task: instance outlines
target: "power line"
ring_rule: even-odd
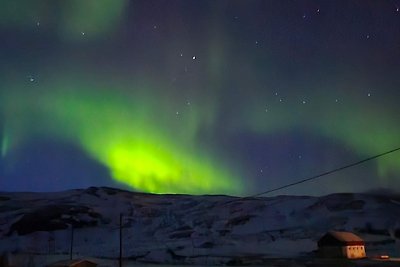
[[[272,189],[261,192],[250,196],[249,196],[243,198],[251,198],[256,197],[287,188],[300,184],[326,176],[330,174],[344,170],[361,164],[375,159],[400,150],[400,147],[394,149],[372,156],[364,159],[357,162],[346,165],[314,176],[294,182]]]
[[[324,172],[320,174],[310,177],[294,182],[287,184],[255,194],[249,196],[241,197],[221,203],[220,205],[216,205],[216,206],[225,205],[241,200],[254,198],[267,194],[274,192],[294,186],[326,176],[330,174],[344,170],[361,164],[389,154],[400,150],[400,147],[393,149],[361,160],[341,167],[336,168],[332,170]]]

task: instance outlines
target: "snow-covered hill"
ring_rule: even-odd
[[[354,231],[367,240],[367,252],[383,251],[393,255],[400,254],[400,196],[363,194],[335,194],[322,197],[294,196],[282,196],[267,198],[238,198],[223,196],[157,195],[132,192],[103,187],[99,188],[92,187],[84,190],[75,190],[53,193],[0,193],[0,252],[52,254],[69,253],[72,225],[74,229],[74,239],[73,248],[74,254],[98,257],[107,257],[116,258],[119,254],[119,222],[121,212],[123,225],[122,233],[123,251],[124,257],[142,261],[165,262],[185,262],[189,263],[204,262],[220,263],[232,261],[242,256],[247,257],[258,256],[279,258],[306,255],[317,249],[316,242],[325,232],[332,229]]]

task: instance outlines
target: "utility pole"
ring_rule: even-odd
[[[122,223],[123,215],[124,214],[120,213],[120,221],[119,238],[119,267],[122,267]]]
[[[70,260],[72,260],[73,245],[74,233],[74,228],[72,224],[71,225],[71,231],[70,246]]]

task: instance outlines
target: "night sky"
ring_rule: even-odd
[[[93,186],[110,186],[145,192],[165,193],[249,195],[327,171],[400,146],[400,1],[379,0],[329,1],[252,1],[145,0],[141,1],[111,0],[0,0],[0,191],[50,191]],[[360,192],[385,188],[396,190],[400,187],[400,156],[399,152],[329,176],[275,193],[317,195],[338,192]]]

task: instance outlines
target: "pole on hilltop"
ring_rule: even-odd
[[[71,231],[70,246],[70,260],[72,260],[73,246],[74,232],[74,228],[72,224],[71,225]]]
[[[119,267],[122,267],[122,221],[123,215],[124,214],[120,213],[120,218],[119,218],[120,220],[119,225],[120,223],[119,232]]]

